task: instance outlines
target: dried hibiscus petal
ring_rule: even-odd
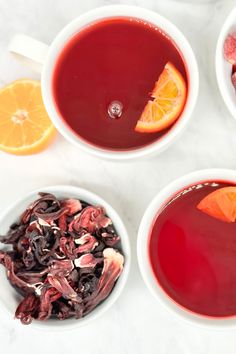
[[[71,237],[61,237],[59,241],[60,247],[61,252],[68,258],[72,259],[76,258],[75,251],[75,246],[74,239]]]
[[[0,236],[0,242],[10,245],[12,249],[8,251],[0,251],[0,263],[6,268],[9,281],[24,297],[17,308],[15,315],[23,324],[28,324],[33,320],[45,320],[55,317],[61,320],[72,317],[79,319],[88,313],[109,295],[123,268],[123,257],[119,251],[112,248],[115,244],[117,248],[120,244],[120,238],[116,233],[111,220],[105,213],[104,207],[98,206],[93,206],[74,198],[60,200],[50,193],[40,193],[40,197],[29,205],[18,221],[11,226],[6,236]]]
[[[52,287],[47,287],[47,286],[43,288],[40,297],[40,302],[38,318],[37,319],[41,320],[45,320],[49,318],[51,316],[52,308],[52,302],[53,302],[59,299],[61,296],[60,292],[58,292],[58,290]]]
[[[61,301],[57,301],[54,306],[55,306],[56,314],[57,318],[61,320],[64,320],[71,317],[75,315],[75,311],[69,306],[68,305]]]
[[[59,273],[57,274],[53,274],[53,275],[49,273],[47,277],[48,282],[56,289],[61,293],[63,297],[71,299],[71,300],[80,302],[81,300],[75,290],[72,288],[64,275]]]
[[[91,233],[95,231],[95,230],[103,227],[104,228],[111,224],[111,220],[105,215],[105,211],[103,207],[99,207],[89,206],[85,208],[84,208],[80,214],[76,216],[69,226],[69,231],[80,231],[80,229],[85,229],[89,232]]]
[[[96,258],[90,253],[86,254],[85,254],[74,260],[74,263],[76,267],[81,268],[94,268],[97,264],[102,262],[104,260],[100,258]]]
[[[50,273],[52,274],[60,272],[63,272],[63,274],[69,274],[73,271],[74,267],[73,263],[71,260],[67,259],[63,260],[54,260],[50,263],[49,268]]]
[[[50,202],[48,201],[50,201],[58,204],[59,202],[55,196],[49,193],[42,193],[38,194],[41,196],[40,198],[30,204],[22,215],[21,218],[21,222],[24,224],[28,223],[31,215],[34,209],[35,208],[36,208],[38,204],[44,201]]]
[[[62,232],[66,232],[67,230],[67,225],[66,214],[64,214],[59,217],[58,225],[60,229]]]
[[[34,294],[29,294],[21,301],[17,308],[15,313],[15,317],[18,319],[20,319],[23,324],[29,324],[31,323],[33,318],[36,318],[36,314],[38,310],[39,302],[39,298]]]
[[[86,311],[89,312],[99,303],[107,297],[110,293],[116,281],[120,275],[123,269],[124,257],[117,251],[112,248],[108,248],[103,251],[104,259],[104,264],[101,277],[100,278],[98,284],[96,296],[88,300],[86,307]]]
[[[81,211],[82,207],[81,202],[77,199],[65,199],[61,201],[61,205],[67,209],[67,215],[73,215]]]
[[[225,40],[224,45],[224,56],[227,61],[233,65],[236,64],[236,33],[230,33]]]
[[[78,288],[81,293],[83,293],[83,297],[91,296],[97,289],[99,279],[95,276],[95,274],[89,272],[89,273],[81,275],[81,276],[78,283]]]
[[[27,227],[26,225],[16,225],[18,226],[13,229],[11,227],[6,236],[1,236],[0,238],[0,242],[6,244],[14,244],[18,241],[20,237],[25,235],[25,231]]]
[[[87,253],[93,251],[99,243],[98,242],[95,237],[88,233],[89,234],[86,234],[77,239],[75,239],[75,243],[80,246],[76,248],[76,252],[79,253]]]
[[[46,221],[48,220],[49,221],[53,220],[53,221],[58,219],[67,212],[67,209],[64,207],[62,208],[57,211],[51,213],[35,212],[35,215],[39,218]]]

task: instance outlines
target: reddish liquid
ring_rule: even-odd
[[[157,217],[151,232],[150,241],[150,259],[153,270],[159,283],[169,296],[178,303],[188,309],[196,313],[204,315],[222,317],[227,316],[236,315],[236,224],[223,222],[207,215],[196,208],[201,199],[211,192],[221,187],[227,186],[227,184],[219,182],[218,186],[205,185],[199,189],[195,189],[185,194],[180,196],[165,207],[163,211]]]
[[[182,74],[187,82],[185,66],[181,54],[173,42],[157,28],[149,24],[145,24],[139,20],[128,18],[111,18],[92,24],[81,31],[70,40],[60,55],[55,68],[53,84],[54,97],[59,113],[74,132],[88,142],[103,148],[118,150],[130,149],[144,146],[160,138],[166,132],[156,133],[135,133],[134,128],[149,98],[149,94],[167,62],[171,61]],[[119,100],[123,105],[123,114],[118,120],[110,118],[107,111],[110,103]]]

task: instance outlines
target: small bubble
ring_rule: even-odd
[[[109,117],[113,119],[117,119],[121,117],[123,109],[123,104],[119,101],[113,101],[109,104],[108,108],[108,111]]]

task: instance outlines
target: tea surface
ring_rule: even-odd
[[[139,133],[134,131],[135,126],[149,98],[149,94],[167,62],[171,61],[187,81],[185,66],[181,55],[174,43],[163,33],[157,28],[152,25],[133,18],[113,18],[97,22],[83,29],[70,40],[60,55],[55,68],[53,82],[54,97],[59,113],[70,128],[78,135],[86,141],[100,147],[115,150],[127,150],[144,146],[160,138],[166,131],[155,133]],[[111,119],[108,114],[108,107],[112,101],[120,101],[123,106],[122,116],[118,119]]]
[[[236,224],[224,222],[216,219],[208,215],[197,209],[197,205],[206,195],[219,188],[229,186],[226,183],[219,182],[200,186],[200,188],[194,188],[171,201],[157,217],[151,232],[149,248],[151,265],[158,282],[168,295],[179,304],[192,311],[203,315],[220,317],[236,315]]]

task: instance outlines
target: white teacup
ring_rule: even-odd
[[[113,5],[95,9],[78,17],[67,25],[56,37],[49,47],[41,42],[24,35],[16,35],[12,40],[9,46],[9,50],[17,54],[19,58],[37,70],[42,70],[42,88],[43,100],[47,111],[52,121],[60,133],[68,140],[81,149],[99,157],[117,160],[126,160],[132,158],[137,158],[155,153],[160,152],[169,146],[185,128],[191,116],[197,99],[199,83],[198,66],[193,52],[187,40],[177,27],[163,17],[156,13],[143,8],[133,6],[119,5]],[[137,18],[151,23],[163,30],[175,42],[183,56],[188,75],[188,94],[186,103],[181,116],[172,128],[160,139],[144,147],[127,151],[112,151],[97,147],[82,140],[67,126],[60,117],[55,106],[52,93],[52,80],[55,64],[60,53],[71,38],[82,29],[89,24],[101,19],[121,16],[128,17]]]
[[[143,217],[139,228],[137,246],[137,252],[139,267],[145,283],[151,292],[158,301],[178,319],[186,321],[192,324],[201,326],[201,327],[226,329],[232,327],[236,328],[236,316],[222,318],[199,315],[185,308],[177,303],[166,293],[158,282],[152,270],[149,255],[149,237],[152,226],[156,217],[161,211],[163,205],[175,195],[187,187],[199,183],[209,181],[223,181],[236,184],[236,170],[218,169],[210,169],[208,170],[202,170],[191,173],[175,180],[164,188],[157,194],[148,207]]]

